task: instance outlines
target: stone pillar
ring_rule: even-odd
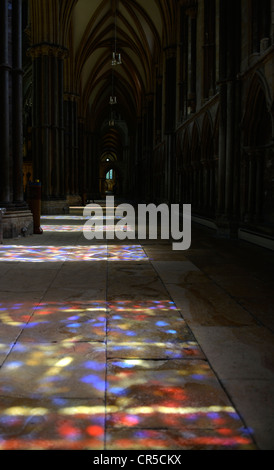
[[[59,87],[59,91],[58,95],[59,103],[58,107],[59,109],[59,160],[58,171],[59,169],[58,178],[58,190],[59,194],[65,197],[66,193],[65,192],[65,152],[64,147],[65,149],[65,135],[64,112],[64,98],[63,93],[64,75],[63,58],[59,56],[58,59],[58,67]]]
[[[220,104],[219,151],[218,186],[218,209],[217,213],[218,217],[217,223],[219,227],[219,233],[226,236],[233,236],[236,234],[237,226],[233,204],[235,203],[234,191],[237,189],[234,177],[234,170],[237,135],[236,134],[237,108],[239,104],[240,97],[237,91],[237,75],[239,63],[240,37],[239,29],[240,13],[240,4],[235,0],[223,0],[220,3],[220,65],[219,90]],[[234,28],[230,28],[232,24],[236,24]]]
[[[165,53],[165,123],[166,145],[166,157],[165,180],[165,185],[166,189],[165,198],[170,204],[173,200],[173,192],[175,188],[176,152],[174,150],[175,145],[174,142],[175,138],[176,116],[176,66],[177,62],[176,57],[176,45],[171,46],[166,48]]]
[[[262,217],[263,195],[263,189],[264,167],[264,154],[263,152],[259,152],[256,157],[256,164],[257,162],[256,169],[256,197],[255,214],[256,222],[260,224]]]
[[[79,164],[78,155],[79,151],[78,146],[78,95],[74,93],[65,93],[64,99],[64,110],[65,146],[64,150],[65,156],[65,190],[67,198],[69,204],[81,204],[81,198],[79,192]]]
[[[249,224],[256,223],[260,223],[262,216],[262,205],[263,193],[262,189],[263,185],[263,168],[264,150],[262,149],[250,148],[246,150],[248,157],[248,173],[247,184],[248,190],[247,211],[247,215],[246,220]]]
[[[13,0],[12,9],[12,57],[13,61],[12,80],[12,134],[13,156],[13,199],[16,206],[25,206],[24,200],[23,181],[23,105],[22,101],[23,93],[22,79],[23,81],[22,58],[22,0]]]
[[[247,214],[249,223],[252,222],[254,213],[255,201],[255,162],[254,155],[250,155],[249,158],[249,164],[248,185],[248,210]]]
[[[165,60],[165,120],[165,134],[169,134],[173,133],[175,129],[176,109],[176,46],[171,46],[166,49],[165,54],[166,55]]]
[[[220,116],[219,121],[219,151],[218,174],[218,193],[217,216],[219,220],[222,217],[225,205],[225,178],[226,156],[226,131],[227,115],[226,111],[227,97],[227,93],[225,80],[226,74],[226,57],[224,53],[227,47],[226,28],[226,3],[224,0],[220,5],[220,66],[219,89]]]
[[[2,0],[0,3],[0,122],[1,120],[0,131],[1,157],[0,162],[0,203],[6,207],[10,204],[11,200],[10,182],[9,141],[9,123],[10,119],[9,110],[9,78],[10,70],[8,44],[8,0]]]
[[[79,172],[79,193],[82,199],[83,205],[85,202],[87,191],[87,174],[86,155],[85,122],[85,118],[78,118],[78,140],[79,144],[78,149],[78,154],[79,166],[78,164]]]
[[[63,63],[67,53],[66,49],[58,45],[42,43],[31,47],[29,51],[33,61],[33,169],[34,179],[41,181],[42,187],[42,211],[46,213],[61,213],[65,208],[65,185],[64,181],[65,177],[64,158],[64,120],[63,97]]]
[[[156,86],[155,107],[155,143],[156,145],[160,143],[162,139],[162,116],[163,112],[162,101],[162,77],[157,77],[156,82]]]
[[[24,202],[23,189],[23,155],[22,134],[23,130],[22,117],[22,6],[21,0],[14,0],[12,3],[7,0],[0,1],[0,123],[0,143],[1,147],[0,162],[0,207],[7,208],[3,217],[3,238],[14,238],[21,234],[28,235],[33,233],[33,218],[31,213]]]
[[[197,23],[197,7],[192,7],[194,8],[189,8],[186,12],[188,16],[188,84],[187,91],[188,89],[187,102],[187,108],[189,112],[194,113],[196,109],[196,45]]]

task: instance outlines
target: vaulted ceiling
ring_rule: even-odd
[[[31,44],[48,43],[59,44],[68,50],[68,55],[64,63],[64,92],[78,97],[78,115],[87,121],[89,128],[102,134],[103,127],[114,108],[109,105],[110,96],[117,96],[115,110],[128,127],[135,126],[144,104],[145,96],[155,91],[154,86],[156,70],[162,73],[161,66],[163,48],[169,44],[176,43],[176,14],[178,0],[58,0],[23,0],[29,4],[30,12],[30,30]],[[104,129],[110,141],[120,145],[118,138],[117,129]],[[112,56],[115,51],[121,54],[122,65],[112,66]]]
[[[110,95],[114,94],[117,98],[117,109],[124,117],[129,119],[140,114],[142,103],[142,97],[153,91],[153,83],[155,71],[155,65],[159,63],[162,44],[167,41],[167,35],[172,29],[174,10],[172,6],[173,0],[164,1],[158,0],[79,0],[75,3],[71,18],[71,25],[69,41],[69,47],[72,52],[70,63],[72,78],[75,87],[81,98],[81,108],[80,113],[85,117],[90,109],[93,118],[98,122],[108,112]],[[114,51],[121,53],[122,65],[112,66],[112,55]]]

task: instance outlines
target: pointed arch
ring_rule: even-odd
[[[191,135],[191,159],[192,163],[195,163],[200,162],[201,158],[201,154],[200,137],[200,132],[199,127],[197,122],[195,121],[193,124]]]
[[[248,91],[246,101],[245,111],[242,123],[242,139],[243,143],[242,166],[242,175],[241,173],[243,191],[242,192],[242,212],[241,216],[244,224],[255,226],[263,224],[274,224],[274,219],[272,194],[273,176],[272,153],[273,143],[273,117],[271,113],[271,101],[268,87],[263,75],[256,72],[253,76]]]
[[[272,101],[269,88],[266,81],[261,73],[256,72],[253,77],[250,84],[247,96],[244,117],[243,116],[242,126],[244,137],[244,146],[260,146],[269,143],[272,134],[273,122],[273,117],[271,112],[272,106]]]
[[[207,161],[212,159],[214,150],[213,149],[213,126],[211,114],[208,112],[206,112],[203,120],[201,136],[201,140],[203,143],[201,150],[201,158],[203,161]]]

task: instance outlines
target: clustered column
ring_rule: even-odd
[[[1,121],[0,132],[1,152],[0,169],[0,197],[1,205],[7,206],[11,201],[9,170],[9,77],[11,68],[9,64],[8,37],[8,0],[2,0],[0,4],[0,117]]]
[[[79,131],[78,124],[78,104],[79,96],[74,93],[65,93],[64,100],[64,115],[65,137],[65,165],[66,169],[65,182],[65,192],[73,203],[73,198],[77,197],[79,193],[79,182],[78,149],[78,135]]]
[[[188,110],[192,113],[194,113],[196,109],[196,51],[197,43],[196,45],[197,23],[197,8],[193,7],[187,10],[186,12],[188,19],[188,59],[187,63],[188,65],[188,69],[187,104]]]
[[[237,162],[236,150],[238,147],[239,131],[236,127],[236,123],[239,122],[238,108],[240,103],[239,92],[239,85],[237,82],[237,73],[239,69],[239,40],[240,32],[238,28],[230,29],[234,21],[237,26],[240,13],[240,4],[235,0],[223,0],[220,3],[220,75],[219,86],[220,108],[219,143],[218,196],[218,224],[221,230],[229,231],[233,232],[234,228],[233,218],[237,219],[237,214],[238,206],[236,202],[235,191],[237,190],[235,182],[234,174]]]
[[[165,185],[167,189],[166,194],[167,201],[173,202],[174,198],[175,181],[176,177],[175,170],[176,170],[175,147],[175,138],[174,133],[176,125],[176,98],[177,58],[176,56],[177,46],[171,45],[165,49],[165,123],[166,145],[166,180]]]
[[[15,0],[11,3],[6,0],[1,0],[0,5],[0,119],[1,123],[0,130],[1,155],[0,164],[0,205],[12,210],[17,210],[21,208],[25,208],[23,190],[23,140],[22,107],[22,77],[23,73],[22,68],[22,0]]]
[[[43,43],[32,47],[29,52],[32,57],[33,64],[33,178],[42,182],[42,201],[53,201],[47,208],[49,210],[54,209],[58,210],[58,207],[54,208],[54,201],[63,201],[65,197],[65,173],[64,150],[65,127],[64,118],[63,87],[63,67],[64,59],[67,53],[65,49],[57,45]]]

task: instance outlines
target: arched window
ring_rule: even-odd
[[[109,171],[106,175],[106,180],[112,180],[113,178],[113,169],[109,170]]]

